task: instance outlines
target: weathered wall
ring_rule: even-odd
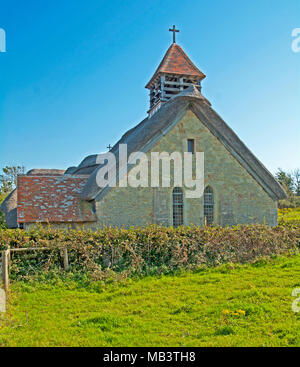
[[[45,228],[49,227],[53,229],[68,230],[72,229],[81,230],[95,230],[99,227],[99,223],[95,222],[75,223],[60,222],[50,223],[40,223],[37,222],[33,223],[25,223],[23,224],[23,228],[24,230],[28,230],[40,227],[41,226]]]
[[[176,151],[183,152],[187,151],[187,138],[196,138],[196,151],[205,153],[205,185],[209,185],[213,188],[215,200],[214,223],[220,225],[229,225],[251,223],[265,223],[272,226],[277,224],[277,204],[235,159],[226,149],[223,145],[198,119],[192,112],[188,111],[172,130],[167,133],[150,151],[159,152],[165,151],[170,153]],[[104,198],[96,202],[96,209],[98,220],[98,225],[128,226],[132,225],[141,226],[153,223],[172,225],[172,188],[117,188],[112,189]],[[184,198],[184,224],[203,225],[203,198],[193,199]]]

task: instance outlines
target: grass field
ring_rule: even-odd
[[[283,220],[285,222],[296,222],[300,223],[300,206],[299,208],[291,209],[293,208],[279,209],[278,212],[278,218],[279,222]]]
[[[186,272],[177,275],[128,280],[104,287],[103,283],[96,282],[84,287],[78,283],[57,281],[53,284],[31,283],[23,283],[17,282],[13,284],[7,312],[0,325],[0,346],[300,346],[300,314],[296,314],[290,309],[293,301],[292,290],[300,285],[300,255],[287,258],[278,258],[268,261],[263,260],[252,265],[228,265],[213,269],[203,269],[193,273]]]

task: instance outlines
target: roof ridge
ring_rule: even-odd
[[[189,108],[197,117],[224,146],[237,161],[258,183],[268,194],[273,199],[278,200],[286,197],[285,192],[269,171],[263,165],[239,138],[236,134],[217,113],[210,106],[208,101],[201,98],[197,92],[197,96],[193,95],[190,92],[171,99],[166,103],[150,118],[146,120],[147,122],[143,129],[131,133],[123,143],[129,144],[128,152],[139,151],[147,152],[168,129],[179,121],[178,118]],[[100,166],[89,176],[80,195],[83,200],[94,200],[98,195],[102,197],[112,188],[106,187],[100,189],[96,182],[97,172]],[[118,165],[118,157],[117,159],[116,166]]]
[[[191,86],[185,89],[179,93],[171,97],[170,100],[165,103],[166,105],[170,101],[176,98],[181,97],[187,97],[196,98],[202,100],[202,101],[210,106],[211,106],[211,104],[209,100],[203,96],[199,89],[196,85],[191,85]]]

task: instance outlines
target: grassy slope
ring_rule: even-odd
[[[293,289],[300,286],[300,256],[279,259],[247,266],[229,265],[214,269],[203,270],[196,273],[184,273],[174,276],[150,277],[139,280],[128,280],[124,283],[112,284],[103,290],[97,281],[89,289],[81,289],[74,283],[50,285],[37,283],[29,284],[14,283],[7,313],[0,327],[0,346],[300,346],[300,314],[293,313],[291,305],[294,298],[290,295]],[[230,314],[227,310],[234,312]]]
[[[279,209],[278,212],[278,219],[279,221],[283,220],[285,222],[300,222],[300,207],[298,208],[293,209],[291,208],[283,209]]]

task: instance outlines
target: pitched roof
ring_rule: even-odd
[[[150,81],[147,83],[146,88],[149,88],[151,84],[159,73],[165,73],[190,76],[195,76],[202,80],[207,76],[201,72],[193,63],[179,45],[174,42],[169,48]]]
[[[65,172],[65,170],[55,169],[30,169],[26,174],[26,175],[35,176],[56,176],[63,175]]]
[[[72,167],[67,169],[66,173],[74,175],[88,175],[92,173],[97,166],[97,160],[98,154],[93,154],[95,155],[91,155],[84,158],[80,164],[76,167]]]
[[[18,203],[17,212],[18,223],[51,222],[87,222],[96,221],[96,217],[92,210],[90,203],[80,201],[79,194],[87,181],[87,176],[23,176],[18,176],[17,188]]]
[[[15,189],[7,196],[0,206],[0,210],[4,213],[5,217],[5,221],[8,228],[17,228],[17,190]]]
[[[141,151],[146,152],[150,150],[162,136],[168,132],[184,115],[188,110],[192,110],[199,119],[223,144],[226,148],[236,159],[273,199],[277,200],[286,198],[286,194],[280,185],[273,176],[243,143],[233,131],[211,107],[206,98],[199,92],[195,86],[193,86],[176,95],[163,105],[151,118],[147,118],[135,127],[127,132],[115,145],[110,151],[115,154],[116,160],[117,181],[118,180],[119,152],[119,144],[127,144],[128,155],[133,152]],[[80,195],[82,199],[89,200],[94,200],[97,196],[100,200],[111,188],[107,187],[103,188],[98,187],[96,180],[98,170],[104,165],[98,165],[88,179]]]
[[[64,174],[67,174],[65,175],[70,174],[75,174],[75,172],[77,168],[76,166],[70,166],[72,167],[68,167],[65,172]]]

